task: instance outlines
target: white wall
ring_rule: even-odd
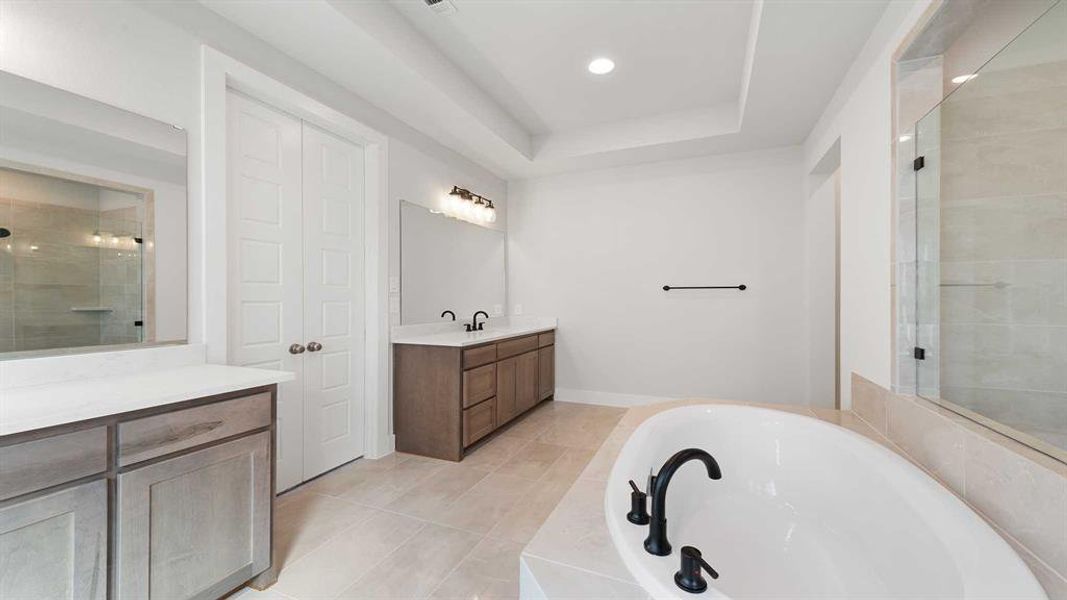
[[[835,374],[837,346],[836,340],[837,238],[837,198],[839,183],[839,174],[834,171],[807,199],[805,205],[805,263],[807,299],[808,368],[807,403],[814,406],[834,408],[836,400]]]
[[[200,45],[206,43],[325,104],[390,136],[389,157],[389,197],[419,202],[435,190],[467,182],[470,188],[496,200],[504,200],[505,184],[484,169],[448,150],[346,89],[288,57],[193,2],[28,2],[0,0],[0,69],[64,89],[184,128],[189,134],[190,280],[189,293],[191,341],[204,340],[204,264],[213,259],[213,252],[203,244],[203,202],[221,202],[221,198],[202,199],[201,141],[199,136],[200,110]]]
[[[507,190],[505,182],[472,165],[467,165],[430,156],[409,145],[391,141],[389,149],[389,209],[390,213],[389,244],[389,278],[400,279],[400,200],[438,210],[443,210],[445,198],[454,185],[470,190],[475,193],[491,199],[497,208],[497,221],[485,227],[505,232],[507,225]],[[401,325],[399,290],[391,285],[390,296],[390,325]],[[470,315],[457,314],[457,320],[461,321]]]
[[[626,403],[664,397],[700,396],[782,403],[804,403],[807,372],[804,273],[804,204],[801,155],[797,147],[750,154],[705,157],[515,182],[509,185],[509,303],[523,305],[524,313],[558,317],[557,352],[557,398]],[[729,285],[748,284],[749,290],[662,291],[662,285]]]
[[[808,173],[835,143],[840,142],[841,165],[840,172],[840,336],[841,342],[840,373],[841,406],[851,408],[850,373],[855,372],[884,387],[890,387],[892,358],[891,324],[892,178],[893,173],[891,68],[893,53],[929,4],[930,0],[892,2],[804,145],[804,163]]]

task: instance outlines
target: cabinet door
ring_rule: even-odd
[[[497,409],[496,420],[497,426],[504,424],[518,414],[516,382],[518,358],[514,357],[500,361],[496,364],[497,378]]]
[[[270,567],[271,487],[269,432],[263,432],[122,473],[118,479],[116,562],[116,595],[119,599],[140,600],[179,600],[191,598],[217,598]]]
[[[16,502],[0,509],[0,598],[42,598],[105,599],[107,592],[107,484],[103,479],[57,492]]]
[[[536,405],[540,398],[538,382],[539,368],[539,352],[535,350],[516,357],[517,362],[516,371],[516,403],[518,412],[522,413]]]
[[[550,345],[539,350],[539,374],[538,383],[540,392],[539,399],[545,399],[554,395],[555,387],[555,379],[554,346]]]

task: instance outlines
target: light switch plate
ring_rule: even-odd
[[[492,309],[493,315],[502,315],[503,313],[503,309],[502,305],[498,304],[494,304]]]
[[[400,314],[400,298],[396,296],[391,296],[389,299],[389,312],[395,314]]]
[[[388,285],[389,293],[400,293],[400,281],[399,277],[390,277]]]
[[[514,308],[514,314],[517,315],[522,315],[523,313],[523,305],[521,304],[516,304]]]

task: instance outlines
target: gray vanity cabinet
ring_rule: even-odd
[[[261,432],[120,473],[117,488],[116,597],[121,600],[217,598],[270,567],[271,503],[271,432]]]
[[[0,598],[61,598],[103,600],[107,597],[107,558],[108,502],[106,480],[100,479],[42,495],[35,495],[0,505]]]

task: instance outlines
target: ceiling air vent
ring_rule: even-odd
[[[438,14],[446,15],[455,13],[457,9],[450,0],[424,0],[425,4]]]

